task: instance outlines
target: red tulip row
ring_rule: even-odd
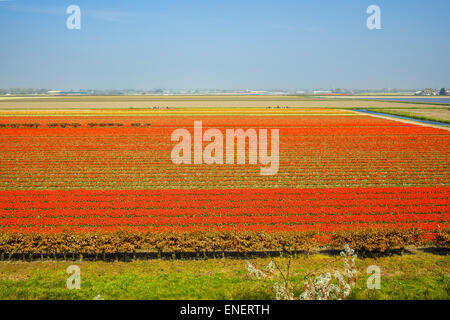
[[[281,199],[271,200],[262,200],[258,199],[248,200],[216,200],[210,201],[214,199],[185,201],[181,200],[171,200],[161,199],[158,201],[135,201],[107,202],[97,198],[95,201],[82,199],[78,200],[52,201],[48,201],[38,202],[34,200],[25,202],[12,202],[0,203],[0,210],[21,210],[25,208],[36,210],[48,210],[99,209],[106,210],[110,209],[141,210],[163,209],[167,208],[167,202],[170,201],[170,207],[174,210],[211,208],[224,209],[240,208],[244,207],[251,208],[280,208],[293,207],[301,209],[308,208],[314,208],[315,211],[324,209],[324,211],[348,207],[369,207],[375,209],[379,207],[387,208],[400,209],[399,207],[413,207],[415,206],[424,207],[428,205],[437,206],[446,206],[450,205],[450,198],[425,198],[421,197],[413,199],[370,199],[348,200],[285,200]]]
[[[213,225],[230,224],[234,225],[243,224],[312,224],[316,225],[320,223],[348,223],[355,224],[356,228],[358,223],[413,222],[440,222],[444,223],[450,221],[450,213],[444,214],[402,214],[394,215],[390,214],[380,215],[337,215],[329,216],[323,215],[319,216],[299,215],[277,216],[250,215],[242,216],[207,216],[185,217],[148,217],[144,216],[138,217],[106,217],[102,216],[80,217],[66,217],[68,216],[54,218],[42,217],[38,218],[34,217],[28,218],[6,218],[0,219],[0,226],[22,226],[26,227],[39,225],[48,226],[96,226],[151,225],[155,226],[164,225],[172,226],[185,225]]]
[[[129,190],[107,191],[0,191],[0,228],[4,230],[14,230],[20,227],[22,231],[35,230],[36,226],[42,230],[58,230],[63,227],[73,230],[89,230],[89,228],[145,228],[158,230],[162,228],[177,230],[187,227],[213,229],[229,226],[254,230],[260,227],[262,231],[275,224],[278,230],[290,230],[308,225],[321,230],[324,225],[351,225],[355,228],[369,224],[376,225],[395,224],[412,226],[418,224],[425,229],[431,224],[449,225],[450,213],[449,187],[413,188],[346,188],[324,189],[253,189],[232,190]]]
[[[120,230],[146,232],[146,231],[157,232],[171,232],[178,231],[182,232],[201,231],[254,231],[277,232],[292,231],[296,232],[307,231],[318,231],[326,233],[340,230],[371,229],[419,229],[425,231],[435,231],[450,227],[450,223],[448,222],[417,222],[403,223],[399,222],[391,223],[360,223],[356,225],[351,223],[347,224],[320,224],[316,225],[312,224],[292,224],[288,225],[274,224],[233,224],[211,225],[185,225],[169,226],[165,225],[155,226],[148,225],[144,226],[125,225],[115,226],[62,226],[58,225],[42,226],[44,225],[27,227],[19,226],[4,226],[0,230],[5,232],[26,233],[45,233],[78,232],[115,232]]]
[[[322,188],[318,189],[314,188],[278,188],[254,189],[250,190],[242,189],[178,189],[156,190],[8,190],[0,191],[0,201],[8,201],[8,198],[15,198],[20,201],[27,200],[37,197],[39,202],[47,199],[52,200],[77,199],[84,197],[106,197],[113,199],[128,197],[132,199],[144,197],[151,197],[175,200],[193,199],[211,197],[223,199],[261,199],[261,196],[276,196],[283,199],[353,199],[377,197],[378,198],[386,198],[397,197],[402,199],[409,196],[416,197],[421,196],[425,198],[431,195],[448,196],[450,191],[450,186],[435,186],[433,187],[382,187]]]
[[[288,117],[280,117],[254,116],[250,118],[247,116],[242,117],[236,116],[208,116],[206,115],[201,117],[204,127],[287,127],[324,126],[324,125],[340,127],[353,126],[363,127],[368,126],[382,127],[403,126],[408,126],[408,124],[394,121],[389,121],[379,118],[374,118],[366,116],[342,116],[340,117],[332,115],[312,116],[298,116],[292,115]],[[131,126],[132,123],[140,123],[144,122],[151,123],[153,127],[188,127],[193,125],[193,121],[200,120],[198,116],[136,116],[103,116],[97,116],[93,117],[85,116],[74,116],[67,115],[63,116],[36,116],[30,117],[26,116],[4,117],[0,118],[0,124],[7,124],[22,123],[47,125],[57,123],[78,123],[82,126],[89,126],[89,123],[122,123],[126,126]]]

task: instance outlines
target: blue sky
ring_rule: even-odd
[[[8,1],[0,0],[0,88],[23,87],[66,89],[92,88],[97,89],[120,89],[124,88],[145,89],[161,88],[174,89],[226,89],[375,88],[395,87],[399,88],[450,87],[450,0],[419,1],[415,0],[378,1],[352,0],[331,1],[239,0],[149,0],[145,1],[121,0],[53,0],[22,0]],[[81,9],[81,30],[67,30],[66,25],[66,7],[76,3]],[[381,7],[381,30],[368,30],[366,26],[366,9],[371,3]]]

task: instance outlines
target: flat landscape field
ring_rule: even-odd
[[[272,259],[281,265],[291,256],[292,282],[301,284],[308,277],[339,269],[343,262],[333,252],[346,244],[362,253],[355,263],[360,272],[350,299],[448,299],[450,200],[450,137],[448,127],[430,126],[372,116],[350,110],[353,106],[361,108],[361,101],[329,100],[325,104],[318,99],[290,97],[157,97],[51,97],[39,98],[4,99],[0,101],[0,275],[0,299],[91,299],[99,295],[106,299],[273,299],[274,280],[255,280],[248,275],[244,260],[234,258],[244,257],[257,266],[267,265]],[[202,121],[202,131],[217,129],[224,134],[229,129],[279,130],[279,168],[275,175],[260,175],[260,164],[216,164],[174,164],[170,156],[176,142],[171,141],[171,134],[182,127],[194,135],[194,121]],[[382,268],[382,290],[368,290],[364,271],[370,264]],[[83,279],[80,291],[66,289],[67,267],[74,264],[80,267]],[[301,286],[292,291],[297,297],[301,292]],[[384,102],[373,101],[368,104],[383,106]],[[417,111],[417,105],[404,104]],[[400,107],[400,102],[386,107]]]
[[[400,109],[392,108],[387,109],[372,109],[375,111],[393,115],[404,116],[411,118],[427,120],[450,124],[450,108],[431,108],[433,109],[425,108],[420,108],[410,109],[404,108]]]
[[[415,103],[392,101],[360,100],[369,97],[365,96],[311,96],[269,95],[265,96],[251,95],[168,95],[139,95],[135,96],[19,96],[15,97],[9,96],[0,96],[0,110],[7,109],[28,109],[106,109],[119,108],[124,109],[131,108],[136,109],[159,107],[184,108],[265,108],[269,107],[312,108],[388,108],[392,107],[399,108],[436,108],[441,106],[431,103]],[[389,98],[403,97],[393,95]]]
[[[1,111],[0,118],[0,230],[4,235],[0,247],[5,252],[43,251],[57,253],[80,251],[99,252],[133,252],[137,250],[182,251],[226,251],[279,249],[287,245],[299,248],[308,243],[317,246],[332,245],[357,233],[360,237],[355,246],[364,247],[362,238],[375,235],[381,239],[401,233],[409,244],[432,243],[438,234],[450,227],[450,154],[448,129],[422,126],[363,115],[348,110],[328,109],[281,109],[251,108],[234,110],[227,108],[197,109],[147,109],[138,111],[125,109]],[[203,132],[209,128],[217,128],[223,132],[231,128],[279,129],[279,169],[276,175],[260,175],[260,164],[174,164],[171,159],[171,151],[175,144],[170,137],[174,129],[185,128],[193,134],[194,120],[203,122]],[[69,240],[70,235],[90,240],[84,246]],[[116,246],[102,247],[105,241],[115,241]]]

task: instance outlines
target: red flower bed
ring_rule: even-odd
[[[449,227],[450,155],[450,136],[447,130],[414,125],[365,116],[227,116],[59,117],[0,117],[0,230],[7,232],[34,232],[47,233],[127,230],[164,232],[201,230],[210,231],[230,230],[251,231],[314,231],[331,232],[342,230],[384,228],[435,230]],[[194,120],[203,120],[203,128],[280,128],[280,165],[278,175],[260,176],[259,165],[174,165],[169,156],[174,145],[169,136],[175,128],[183,127],[192,130]]]
[[[450,201],[448,197],[450,187],[412,187],[408,188],[345,188],[323,189],[272,189],[214,190],[158,190],[142,191],[138,190],[92,191],[68,190],[54,191],[0,191],[0,229],[7,231],[19,231],[23,232],[36,231],[44,232],[114,230],[164,231],[195,230],[228,230],[303,231],[307,230],[332,231],[350,228],[403,228],[414,227],[425,230],[448,227],[450,223]]]

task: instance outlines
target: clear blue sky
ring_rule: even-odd
[[[145,89],[161,88],[186,89],[215,88],[223,89],[328,88],[374,88],[395,87],[399,88],[450,87],[450,0],[419,1],[415,0],[339,0],[306,1],[264,0],[149,0],[145,1],[117,0],[39,0],[0,0],[0,88],[21,87],[68,89],[90,88],[99,89],[120,89],[124,88]],[[382,30],[367,30],[366,25],[366,8],[372,4],[380,5]],[[66,9],[71,3],[81,7],[81,30],[67,30],[66,25]]]

